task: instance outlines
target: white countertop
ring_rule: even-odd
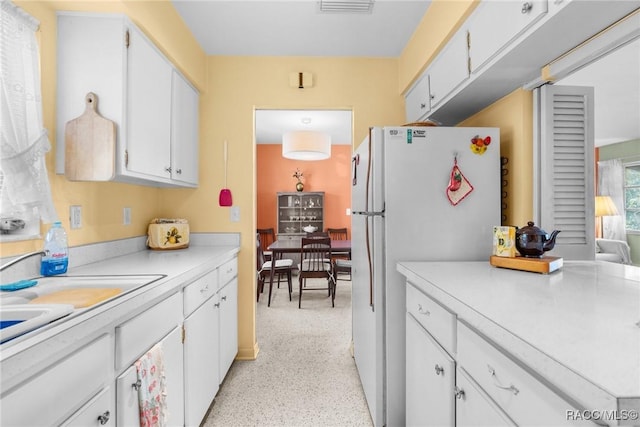
[[[398,269],[409,281],[457,314],[459,319],[463,320],[521,360],[551,382],[566,388],[567,393],[585,404],[600,405],[589,409],[610,407],[630,398],[635,408],[640,400],[640,268],[602,262],[565,262],[563,269],[547,275],[492,267],[488,262],[398,262]]]
[[[3,389],[15,385],[28,376],[34,367],[46,365],[47,359],[80,345],[151,306],[175,292],[179,292],[182,287],[234,257],[239,252],[239,247],[234,245],[192,246],[186,249],[163,251],[144,250],[113,257],[97,262],[90,263],[69,269],[66,275],[70,276],[89,275],[132,275],[159,274],[167,276],[154,282],[83,311],[58,320],[46,326],[4,343],[0,347],[0,356],[2,384]]]

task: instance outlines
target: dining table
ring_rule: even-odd
[[[278,239],[269,245],[267,250],[272,252],[272,259],[275,264],[275,260],[281,259],[283,254],[301,253],[302,249],[302,239]],[[331,239],[331,248],[332,254],[348,254],[349,258],[351,258],[351,240],[337,240]],[[272,286],[274,278],[274,269],[271,269],[270,274],[270,290]]]

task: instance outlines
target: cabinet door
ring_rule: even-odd
[[[429,88],[429,78],[427,74],[423,74],[412,88],[405,96],[405,109],[406,119],[409,123],[418,121],[426,115],[430,111]]]
[[[218,390],[219,352],[218,344],[219,318],[217,297],[213,296],[184,321],[185,335],[184,350],[185,376],[184,380],[185,426],[199,426]]]
[[[468,21],[468,30],[470,34],[470,48],[469,52],[471,64],[471,72],[475,73],[512,41],[547,13],[547,0],[497,1],[486,0],[481,2]]]
[[[238,318],[237,295],[237,290],[238,282],[236,277],[219,291],[220,308],[219,329],[220,333],[219,346],[220,346],[219,371],[219,381],[222,382],[235,358],[238,350]]]
[[[463,369],[457,368],[457,375],[456,426],[485,426],[489,427],[506,426],[514,426],[516,425],[483,391]]]
[[[127,51],[127,104],[126,127],[127,131],[126,146],[127,170],[133,172],[160,178],[170,179],[171,93],[172,69],[170,64],[137,28],[129,26],[129,45]]]
[[[163,351],[165,377],[167,414],[167,425],[182,425],[184,421],[184,397],[182,327],[177,327],[160,341]],[[116,379],[116,410],[118,426],[139,426],[139,408],[137,386],[137,372],[135,366],[131,366]]]
[[[454,394],[455,378],[455,362],[439,345],[432,337],[411,315],[407,313],[406,318],[406,426],[453,426],[455,418]]]
[[[198,148],[199,136],[198,127],[199,99],[198,92],[178,73],[174,69],[172,82],[171,159],[171,179],[194,185],[198,185]]]
[[[445,47],[428,70],[429,80],[429,92],[431,105],[431,109],[436,108],[442,100],[446,97],[469,77],[467,35],[465,31],[458,31]]]

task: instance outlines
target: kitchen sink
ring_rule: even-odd
[[[104,292],[110,299],[132,291],[164,277],[164,275],[89,275],[85,276],[52,276],[35,278],[37,285],[17,291],[8,291],[0,292],[0,307],[18,304],[30,304],[32,300],[46,296],[59,295],[59,298],[51,299],[64,304],[65,295],[78,296],[82,290],[89,295],[92,291],[103,290],[121,290],[117,293],[111,292]],[[104,302],[96,297],[91,297],[86,301]]]
[[[130,292],[164,277],[164,275],[89,275],[85,276],[52,276],[35,278],[37,285],[15,291],[0,291],[0,318],[1,322],[0,337],[0,342],[4,342],[82,309],[86,309]]]

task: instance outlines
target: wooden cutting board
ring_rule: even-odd
[[[85,98],[85,110],[82,115],[66,123],[65,130],[65,176],[71,181],[110,181],[115,175],[116,126],[114,122],[103,117],[97,112],[98,96],[90,91]]]
[[[31,304],[70,304],[77,308],[83,308],[91,306],[121,293],[123,291],[119,288],[77,288],[73,289],[66,289],[37,297],[30,301]]]
[[[550,273],[559,269],[563,266],[563,258],[559,257],[544,256],[540,258],[530,258],[521,256],[511,257],[501,257],[492,255],[490,258],[490,263],[492,266],[517,270],[541,273],[546,274]]]

